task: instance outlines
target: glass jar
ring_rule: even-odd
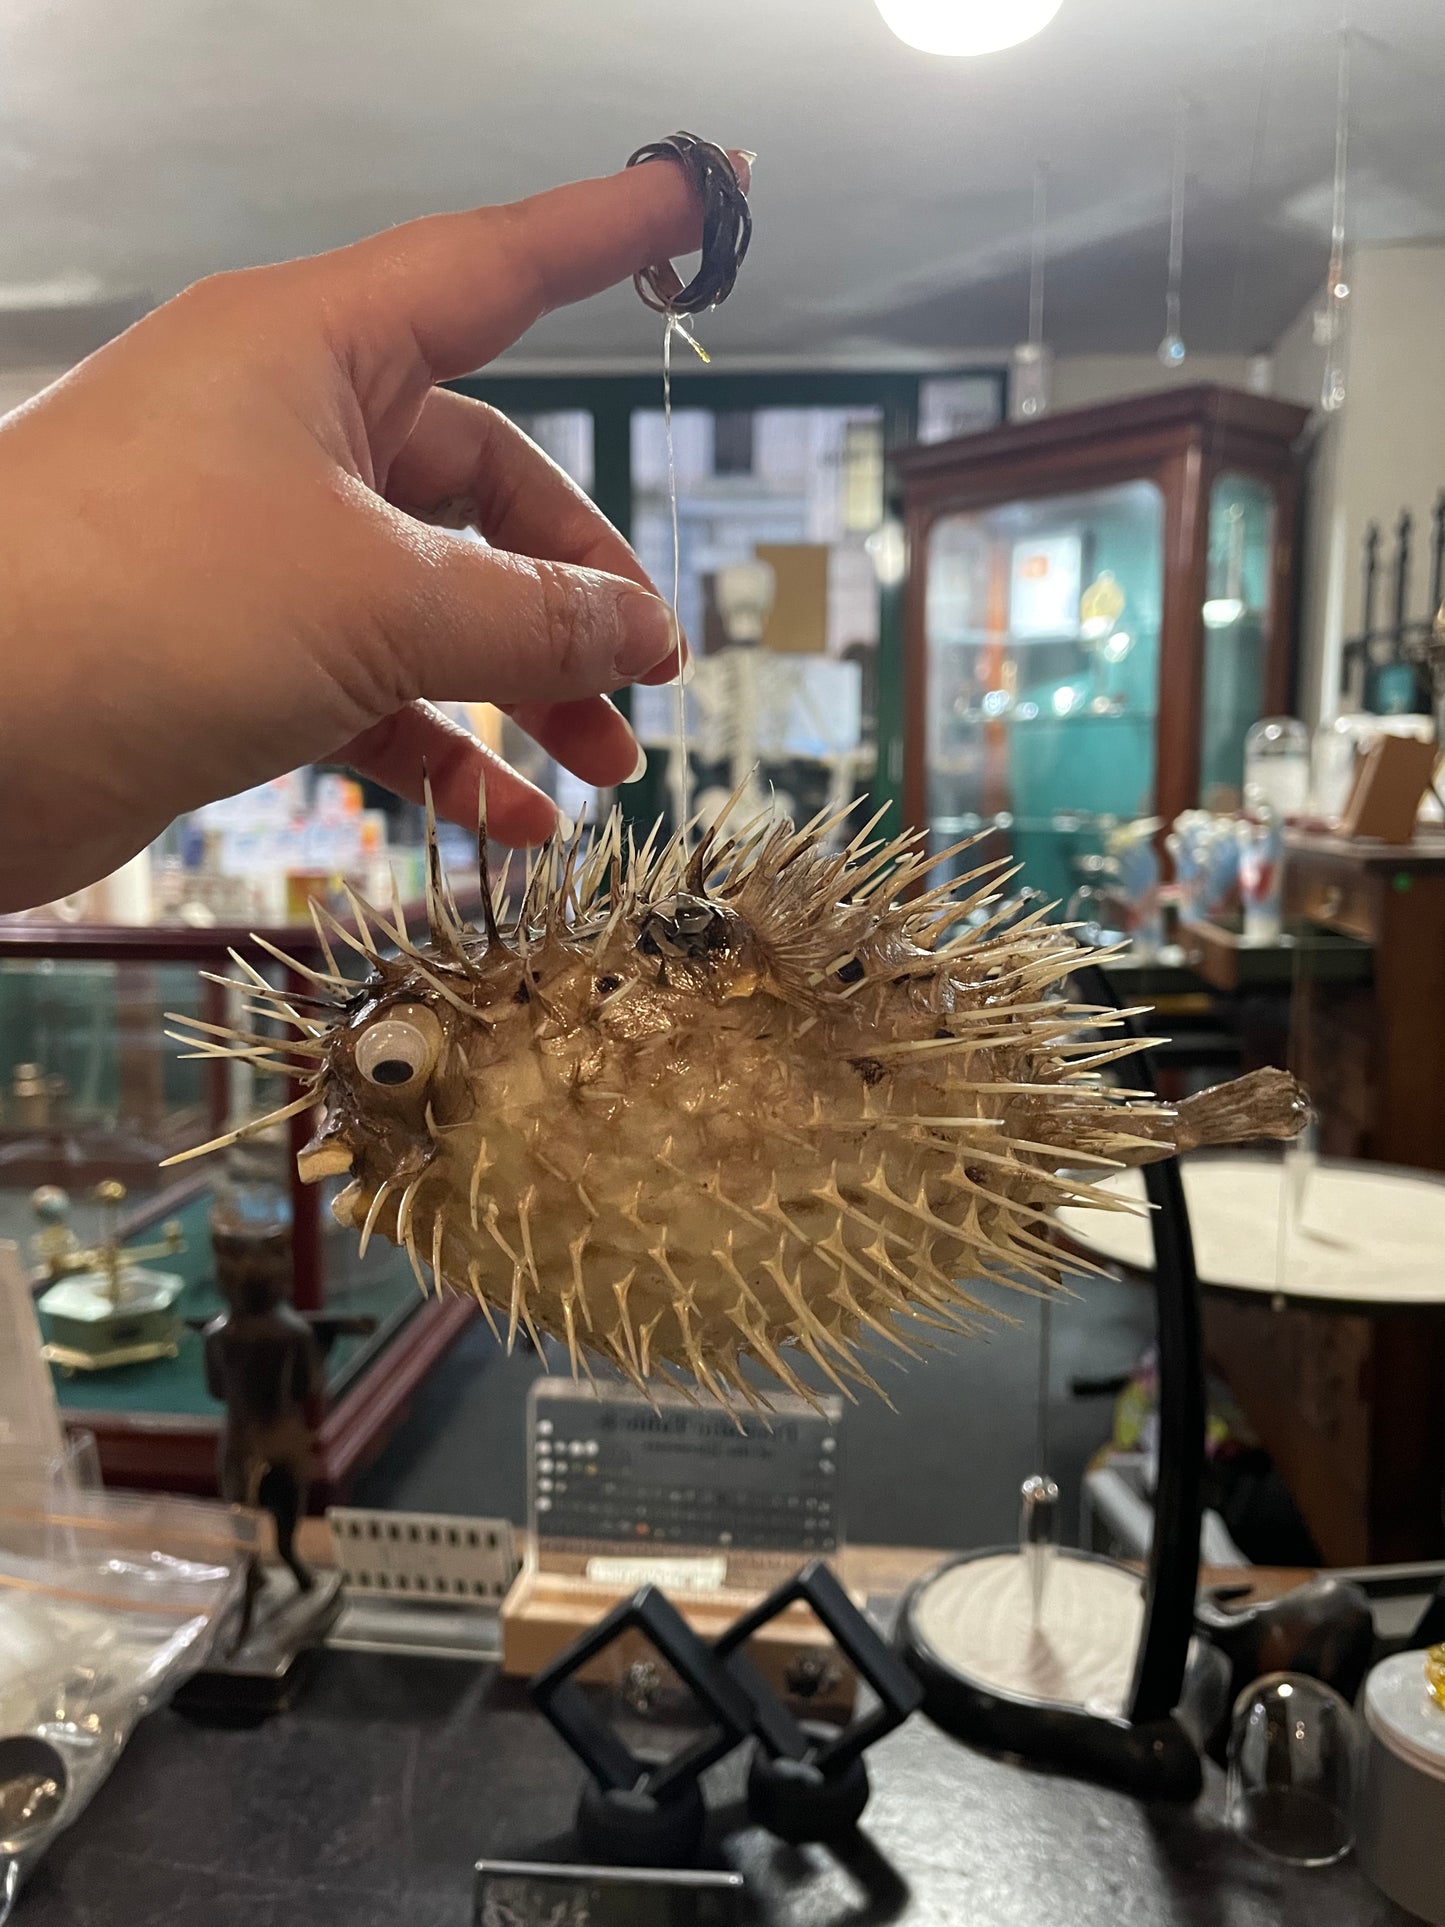
[[[1299,816],[1306,810],[1310,787],[1310,737],[1306,726],[1295,718],[1279,717],[1257,721],[1246,734],[1244,758],[1244,800],[1246,811],[1267,812],[1280,819]]]

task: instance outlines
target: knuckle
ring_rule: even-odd
[[[459,409],[465,417],[466,433],[475,450],[475,460],[479,466],[495,456],[498,447],[515,428],[500,407],[479,398],[448,389],[443,398],[448,409]]]
[[[419,690],[406,643],[407,611],[374,603],[370,607],[354,606],[329,625],[325,639],[318,639],[315,655],[336,694],[345,702],[358,727],[374,723],[414,699]]]
[[[479,440],[488,446],[493,438],[506,433],[511,426],[510,419],[495,405],[479,398],[462,396],[468,405]]]
[[[591,691],[610,680],[599,659],[597,613],[574,573],[545,562],[536,564],[542,632],[541,643],[559,683]]]
[[[355,503],[340,499],[331,505],[327,520],[330,553],[338,561],[327,619],[314,638],[315,647],[338,685],[358,711],[374,719],[390,713],[419,694],[414,638],[427,632],[439,615],[443,592],[418,545],[408,545],[366,505],[359,513]]]
[[[193,282],[165,305],[167,309],[191,318],[208,328],[224,329],[228,325],[253,330],[260,318],[272,317],[294,331],[300,309],[315,309],[312,264],[305,260],[218,271]]]
[[[176,297],[172,306],[211,323],[248,306],[250,297],[264,271],[259,269],[242,269],[216,272],[193,282]]]

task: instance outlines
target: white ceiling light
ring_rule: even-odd
[[[956,56],[979,55],[1015,46],[1039,33],[1058,14],[1063,0],[876,0],[879,12],[892,31],[909,46],[924,52]]]

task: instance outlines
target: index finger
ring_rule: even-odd
[[[628,543],[577,484],[498,409],[448,388],[432,387],[425,397],[413,431],[389,468],[384,493],[397,507],[424,514],[436,504],[462,502],[474,510],[477,528],[493,546],[535,557],[580,565],[628,578],[655,596],[660,593]],[[677,658],[670,658],[639,679],[651,683],[668,681],[677,673]]]
[[[434,382],[454,378],[487,363],[550,309],[588,297],[669,256],[695,251],[700,245],[702,209],[682,168],[668,160],[653,160],[605,177],[564,186],[514,203],[413,221],[339,251],[330,260],[332,271],[355,277],[358,300],[341,310],[365,317],[364,328],[378,348],[394,348],[397,339],[415,341]],[[747,188],[750,170],[741,152],[729,152],[741,184]]]

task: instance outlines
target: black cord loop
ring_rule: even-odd
[[[638,296],[654,311],[672,316],[695,315],[720,304],[731,293],[751,239],[752,223],[748,200],[726,151],[690,133],[682,131],[643,146],[630,156],[627,167],[658,159],[670,159],[683,166],[703,207],[701,260],[694,278],[685,285],[669,260],[640,269],[633,277]]]

